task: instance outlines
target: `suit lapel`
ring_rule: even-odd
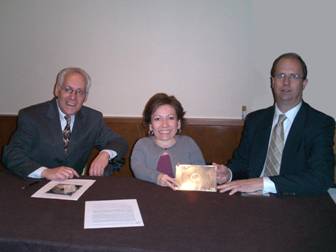
[[[85,122],[85,116],[81,110],[76,114],[74,124],[72,129],[70,141],[68,149],[68,155],[75,147],[76,149],[76,144],[79,140],[81,135],[84,135],[82,134],[83,128],[82,129],[81,125],[86,125]]]
[[[54,98],[54,99],[50,101],[48,111],[47,111],[48,125],[50,135],[46,137],[50,137],[55,144],[57,153],[64,153],[64,147],[61,124],[60,122],[58,108],[56,102],[56,98]]]
[[[303,132],[305,121],[307,108],[307,104],[303,102],[301,107],[296,116],[294,120],[288,135],[287,138],[284,148],[283,152],[282,157],[280,172],[285,172],[286,168],[286,167],[290,167],[285,163],[287,162],[293,159],[291,157],[297,153],[297,150],[302,142],[302,141],[299,140],[302,139],[302,135],[304,134],[304,130]]]
[[[259,125],[257,127],[257,132],[255,136],[255,141],[253,141],[257,144],[253,147],[254,149],[252,152],[254,157],[250,160],[254,160],[254,164],[251,166],[256,168],[252,170],[256,172],[256,173],[252,175],[256,176],[260,176],[261,173],[263,168],[267,152],[269,140],[270,137],[273,120],[274,112],[274,106],[271,106],[265,113],[264,117],[259,121]]]

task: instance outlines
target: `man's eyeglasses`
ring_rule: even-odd
[[[283,80],[287,78],[289,79],[287,80],[294,80],[296,81],[301,80],[304,78],[301,75],[292,73],[293,74],[288,74],[288,75],[284,73],[277,73],[274,75],[274,79],[275,78],[279,80]]]
[[[76,93],[74,94],[80,96],[84,96],[86,95],[86,91],[85,91],[81,89],[80,89],[75,90],[73,89],[69,86],[63,86],[61,87],[64,92],[68,94]]]

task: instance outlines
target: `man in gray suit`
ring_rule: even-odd
[[[26,178],[45,178],[49,180],[62,179],[77,177],[82,173],[87,162],[92,149],[96,147],[100,152],[92,162],[89,167],[89,176],[102,176],[110,161],[115,158],[120,158],[124,156],[127,150],[127,142],[121,137],[110,129],[104,122],[102,113],[82,105],[87,99],[91,81],[90,77],[83,69],[70,67],[63,69],[58,73],[54,90],[55,97],[52,100],[25,108],[20,111],[18,116],[17,129],[11,139],[10,143],[4,148],[3,161],[7,169],[20,176]]]

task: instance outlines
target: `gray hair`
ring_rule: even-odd
[[[55,85],[60,87],[64,84],[64,80],[65,76],[71,73],[77,73],[81,75],[82,75],[85,80],[85,87],[87,95],[91,86],[91,78],[88,73],[84,70],[80,68],[76,67],[68,67],[63,69],[57,74],[56,83]]]

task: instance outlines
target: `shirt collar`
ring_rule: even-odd
[[[62,111],[59,106],[58,101],[57,99],[56,101],[57,106],[59,113],[59,115],[61,122],[63,121],[67,121],[65,119],[66,114],[62,112]],[[73,124],[75,116],[76,115],[71,115],[71,124]]]
[[[293,122],[296,116],[302,105],[302,100],[301,102],[297,104],[297,105],[286,112],[287,113],[282,113],[279,109],[276,103],[275,106],[275,110],[274,119],[277,121],[279,115],[281,114],[285,114],[286,118],[290,121]]]

